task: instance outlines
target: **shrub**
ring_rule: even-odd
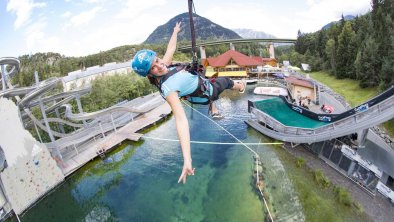
[[[324,174],[321,170],[317,170],[313,171],[315,181],[316,181],[318,185],[324,188],[328,188],[330,186],[330,182],[329,180]]]
[[[299,168],[304,166],[305,164],[305,159],[301,157],[298,157],[296,161],[296,166],[299,167]]]
[[[354,206],[356,210],[357,215],[360,215],[364,213],[364,209],[362,205],[359,203],[354,203]]]
[[[335,187],[334,191],[335,191],[336,196],[339,202],[345,205],[346,206],[351,206],[353,202],[353,201],[349,193],[345,188],[341,187]]]

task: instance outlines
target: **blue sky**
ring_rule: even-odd
[[[100,52],[122,45],[142,43],[156,27],[165,23],[176,15],[186,12],[188,8],[187,0],[0,0],[0,57],[9,56],[17,57],[21,55],[39,52],[57,52],[67,56],[83,56]],[[299,29],[303,32],[315,32],[330,21],[339,20],[342,14],[347,15],[364,14],[370,10],[370,0],[231,0],[194,0],[195,9],[198,14],[220,25],[230,29],[241,28],[247,28],[265,32],[281,38],[296,38]]]

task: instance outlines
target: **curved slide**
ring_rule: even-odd
[[[249,111],[252,115],[252,118],[246,121],[247,124],[264,134],[270,137],[287,142],[300,143],[311,143],[323,141],[351,134],[371,127],[387,121],[394,118],[394,101],[393,87],[376,97],[363,104],[343,113],[351,113],[348,115],[342,115],[338,120],[331,122],[324,122],[311,119],[299,113],[299,111],[290,108],[282,100],[282,109],[276,110],[276,114],[264,112],[258,108],[253,102],[249,101]],[[274,116],[281,112],[285,117]],[[309,124],[304,124],[307,118]],[[292,118],[287,118],[290,114]],[[386,92],[390,93],[388,96]],[[283,118],[287,119],[285,122]],[[269,105],[267,100],[267,106]],[[300,123],[302,125],[296,125]]]
[[[1,78],[10,78],[14,75],[19,72],[20,65],[20,61],[16,58],[12,57],[4,57],[0,58],[0,66],[4,67],[4,69],[5,70],[1,70],[2,74]],[[11,66],[11,70],[7,71],[5,69],[8,67],[6,66]],[[3,81],[5,81],[4,79]]]
[[[65,116],[71,120],[76,121],[92,119],[99,117],[104,115],[122,111],[123,112],[131,112],[137,114],[144,113],[149,111],[162,104],[165,101],[160,97],[155,97],[155,98],[137,107],[132,107],[121,105],[117,106],[117,105],[98,111],[90,113],[77,114],[73,114],[71,110],[71,105],[67,104],[62,106],[66,107],[66,111]]]

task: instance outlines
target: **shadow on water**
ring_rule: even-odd
[[[186,185],[176,183],[182,168],[182,158],[179,142],[143,139],[141,143],[130,143],[111,152],[104,160],[98,159],[86,165],[66,180],[61,186],[23,215],[22,221],[170,221],[262,221],[265,217],[263,203],[251,183],[253,168],[252,153],[241,145],[197,144],[192,144],[193,165],[196,169],[196,175],[188,178]],[[241,140],[255,143],[266,139],[262,135],[247,127],[244,121],[250,117],[247,111],[247,99],[258,99],[263,97],[252,94],[254,86],[245,95],[227,91],[217,103],[225,119],[216,121],[221,127],[185,105],[185,111],[189,121],[192,141],[237,142],[222,127]],[[302,213],[295,215],[301,208],[297,201],[297,197],[281,163],[269,147],[262,146],[253,148],[261,155],[266,172],[265,174],[267,187],[277,218],[291,218],[295,220],[302,218]],[[160,124],[152,130],[148,130],[145,135],[156,138],[177,139],[174,117],[170,117],[167,121]],[[192,106],[206,115],[207,106]]]

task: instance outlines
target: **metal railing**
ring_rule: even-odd
[[[304,136],[305,142],[316,142],[338,137],[343,135],[347,135],[362,129],[366,129],[373,126],[391,119],[394,117],[394,96],[392,96],[371,107],[367,111],[356,113],[348,117],[326,125],[315,128],[307,128],[288,126],[285,125],[268,114],[261,111],[253,107],[250,107],[251,113],[259,123],[264,123],[264,125],[259,124],[264,132],[271,131],[270,136],[274,136],[274,138],[281,139],[286,136],[286,141],[291,142],[289,138],[296,136]],[[308,138],[307,136],[313,136]]]

